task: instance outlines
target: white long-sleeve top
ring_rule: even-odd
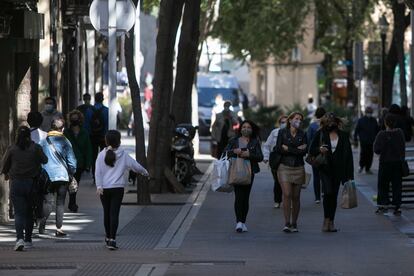
[[[269,160],[269,157],[270,153],[276,145],[277,141],[278,133],[280,129],[281,128],[277,128],[273,130],[272,131],[268,137],[262,148],[263,156],[264,156],[263,160]]]
[[[121,149],[114,150],[116,157],[116,161],[113,167],[108,166],[104,161],[106,153],[109,150],[106,148],[100,152],[97,157],[95,167],[95,177],[96,187],[105,189],[112,188],[117,188],[124,187],[127,182],[124,178],[124,174],[125,170],[132,170],[137,173],[145,175],[149,175],[148,174],[147,170],[125,152]]]

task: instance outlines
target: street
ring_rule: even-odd
[[[121,211],[118,242],[120,247],[119,251],[110,251],[104,247],[103,237],[102,208],[89,177],[80,183],[79,213],[66,213],[63,228],[70,235],[66,238],[55,238],[53,234],[53,220],[49,221],[46,235],[38,235],[35,228],[34,248],[23,252],[13,252],[14,232],[12,224],[0,226],[0,275],[173,275],[412,275],[414,251],[414,212],[411,206],[404,206],[402,217],[375,215],[372,196],[375,192],[376,175],[355,174],[359,191],[359,208],[348,210],[338,209],[336,222],[341,231],[337,233],[321,233],[321,228],[323,213],[322,206],[314,204],[311,184],[302,193],[302,205],[298,226],[300,232],[287,234],[281,231],[283,226],[282,209],[273,209],[272,194],[273,185],[270,171],[262,163],[260,172],[256,177],[250,200],[250,210],[247,221],[249,232],[240,234],[234,231],[233,194],[211,192],[207,179],[211,161],[206,156],[198,161],[198,167],[207,174],[197,176],[198,182],[191,193],[181,194],[152,194],[153,206],[134,206],[136,195],[127,191]],[[125,144],[132,138],[123,137]],[[133,186],[127,186],[127,190],[134,190]]]

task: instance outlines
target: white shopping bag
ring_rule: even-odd
[[[211,188],[213,191],[224,192],[232,192],[233,190],[233,186],[228,184],[228,180],[230,163],[226,156],[218,160],[213,161],[213,169],[210,178]]]

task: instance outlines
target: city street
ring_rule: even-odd
[[[376,176],[363,174],[356,177],[360,192],[358,208],[350,210],[339,209],[336,220],[340,233],[321,233],[323,211],[321,205],[316,205],[313,200],[312,185],[303,191],[298,233],[287,234],[281,231],[283,226],[282,209],[273,209],[272,194],[272,178],[269,170],[263,165],[255,180],[251,196],[250,211],[247,222],[249,232],[240,234],[234,231],[233,194],[215,193],[211,191],[207,180],[211,161],[205,156],[197,162],[201,170],[207,173],[203,176],[197,176],[198,182],[191,193],[178,195],[174,194],[153,195],[153,206],[135,206],[135,193],[126,193],[122,207],[118,241],[120,247],[119,251],[110,251],[105,248],[103,240],[102,210],[90,178],[81,183],[79,213],[66,213],[63,228],[70,234],[66,239],[56,238],[52,235],[54,227],[52,219],[47,227],[49,234],[39,236],[35,230],[34,248],[25,252],[13,252],[14,234],[12,225],[1,226],[0,233],[0,275],[193,275],[412,275],[414,251],[414,210],[409,206],[405,206],[401,217],[375,215],[372,196],[375,192]],[[131,185],[126,190],[134,190]],[[125,145],[129,139],[124,138]]]

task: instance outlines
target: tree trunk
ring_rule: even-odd
[[[405,4],[399,4],[396,0],[392,0],[392,7],[394,19],[393,35],[389,51],[386,58],[386,63],[384,67],[385,70],[384,75],[384,106],[390,106],[392,102],[392,98],[394,77],[395,69],[398,64],[400,67],[400,80],[401,102],[402,105],[407,105],[407,99],[405,71],[404,60],[404,51],[403,47],[404,41],[404,34],[406,29],[410,23],[410,15],[405,15]]]
[[[355,92],[354,78],[353,73],[353,40],[348,40],[345,45],[344,47],[346,64],[347,74],[347,98],[348,102],[352,102],[352,103],[355,109],[357,106],[358,96]]]
[[[182,123],[191,123],[192,102],[191,98],[192,92],[192,88],[196,71],[196,64],[198,49],[198,41],[200,33],[199,29],[200,11],[200,0],[186,0],[182,22],[177,61],[177,69],[173,99],[173,103],[172,108],[176,125],[177,124]]]
[[[135,75],[134,52],[134,27],[129,32],[129,36],[126,37],[124,46],[125,48],[125,61],[130,89],[131,91],[132,108],[134,116],[135,140],[135,150],[136,160],[147,169],[147,161],[145,153],[145,137],[143,123],[140,94],[140,88]],[[142,205],[147,205],[151,203],[149,185],[148,181],[144,181],[144,177],[137,177],[137,204]],[[134,0],[134,4],[136,7],[139,1]]]
[[[168,192],[168,188],[166,179],[164,175],[164,169],[171,167],[170,147],[172,131],[172,125],[170,111],[172,93],[174,49],[176,35],[182,12],[183,0],[162,0],[160,4],[159,17],[159,29],[157,37],[157,45],[153,101],[153,110],[150,125],[148,157],[148,162],[151,178],[151,189],[155,192]]]

